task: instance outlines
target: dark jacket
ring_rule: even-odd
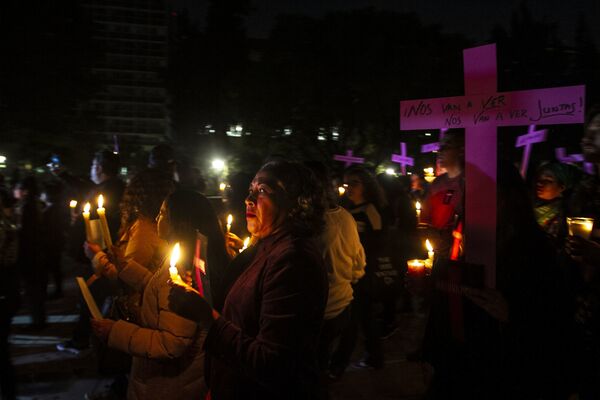
[[[232,286],[226,299],[222,315],[210,329],[206,341],[206,349],[210,358],[206,376],[213,399],[299,399],[312,398],[316,392],[317,382],[316,348],[327,297],[327,277],[324,265],[315,243],[308,239],[298,238],[287,232],[280,232],[257,243],[256,256]]]

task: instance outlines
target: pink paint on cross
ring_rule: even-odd
[[[339,161],[345,162],[345,167],[348,167],[353,164],[363,164],[364,162],[364,158],[358,157],[353,156],[353,150],[347,150],[345,155],[334,155],[334,160]]]
[[[495,288],[496,240],[496,207],[497,127],[539,124],[583,123],[585,86],[580,86],[507,92],[497,92],[496,46],[492,44],[464,50],[463,54],[464,68],[465,96],[405,101],[400,101],[400,130],[415,130],[437,128],[465,128],[466,187],[465,200],[465,254],[467,262],[486,265],[486,286]]]
[[[401,149],[401,154],[392,154],[391,161],[395,163],[401,164],[401,170],[403,175],[406,175],[406,167],[407,165],[412,166],[414,165],[414,158],[410,157],[407,156],[406,143],[401,141],[400,145]]]
[[[547,136],[547,130],[543,130],[535,131],[535,125],[530,125],[527,134],[519,136],[518,135],[515,147],[525,147],[523,154],[522,159],[520,170],[521,177],[522,176],[524,180],[526,177],[527,170],[530,157],[531,148],[533,144],[542,142],[546,140]]]
[[[567,155],[565,148],[561,147],[555,149],[555,153],[556,159],[563,163],[583,163],[583,168],[586,173],[592,175],[596,174],[595,173],[594,163],[585,162],[583,154],[573,154]]]

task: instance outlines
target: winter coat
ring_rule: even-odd
[[[207,333],[194,322],[181,317],[170,311],[168,297],[170,293],[168,263],[167,259],[154,275],[144,267],[130,259],[119,273],[119,278],[143,293],[139,325],[120,320],[113,325],[109,337],[108,346],[132,354],[133,360],[128,389],[128,399],[181,399],[202,398],[205,391],[204,378],[204,357],[203,344]]]

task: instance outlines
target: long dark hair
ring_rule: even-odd
[[[185,256],[183,263],[187,268],[191,268],[197,230],[208,238],[208,249],[207,260],[209,268],[224,268],[227,260],[224,237],[217,217],[208,199],[198,192],[185,189],[178,189],[166,198],[166,210],[169,223],[169,243],[180,242]]]
[[[141,216],[154,219],[158,213],[163,202],[169,193],[173,191],[174,187],[174,183],[170,177],[162,172],[157,170],[147,169],[135,175],[131,180],[127,186],[120,204],[121,218],[120,236]]]

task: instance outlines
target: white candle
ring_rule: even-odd
[[[104,201],[102,193],[100,194],[97,201],[98,206],[97,211],[98,215],[100,219],[105,243],[109,250],[112,246],[112,241],[106,217],[106,212],[103,206]]]
[[[177,280],[181,280],[181,279],[178,272],[177,266],[176,266],[178,261],[180,257],[180,244],[176,243],[173,248],[171,254],[170,261],[170,265],[169,272],[171,280],[175,281]]]
[[[91,240],[91,236],[90,217],[90,212],[91,206],[89,202],[85,204],[82,215],[83,215],[85,225],[86,235],[86,240],[89,241]]]
[[[432,268],[434,260],[434,250],[429,240],[427,238],[425,244],[425,245],[428,251],[428,258],[426,264],[426,265],[428,268]]]
[[[227,218],[227,224],[226,226],[228,234],[230,231],[233,218],[233,217],[230,213]]]
[[[248,246],[250,241],[250,237],[246,237],[243,243],[243,247],[239,250],[240,253],[244,251]]]

